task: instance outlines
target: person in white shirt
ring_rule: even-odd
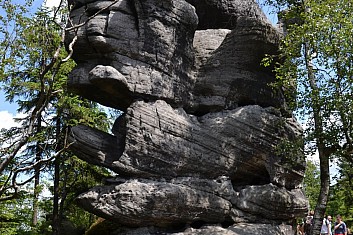
[[[320,235],[332,235],[331,228],[331,224],[332,218],[329,214],[327,217],[323,219],[323,223],[321,229]]]

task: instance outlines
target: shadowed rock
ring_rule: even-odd
[[[112,232],[112,228],[107,230],[113,235],[149,235],[162,234],[185,235],[213,235],[217,234],[236,235],[250,234],[262,235],[266,235],[270,234],[272,235],[293,234],[294,231],[290,225],[283,225],[285,224],[278,225],[259,223],[240,223],[235,226],[224,227],[220,226],[206,224],[201,226],[194,225],[185,227],[181,226],[174,228],[160,228],[151,226],[147,227],[132,228],[121,226]]]
[[[240,106],[253,105],[259,105],[263,107],[268,107],[270,106],[283,109],[285,105],[283,95],[269,85],[274,82],[274,74],[271,68],[266,68],[260,64],[266,54],[276,54],[278,49],[277,47],[281,34],[268,23],[255,19],[242,17],[237,20],[237,25],[234,30],[217,29],[196,31],[194,41],[194,45],[196,53],[196,60],[197,72],[195,75],[196,79],[191,106],[191,111],[197,113],[205,113],[219,111],[226,109],[233,109]]]

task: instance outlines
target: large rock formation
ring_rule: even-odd
[[[297,141],[302,129],[286,110],[285,101],[280,92],[268,85],[275,80],[271,68],[263,68],[260,63],[265,54],[276,54],[281,33],[271,25],[253,0],[207,0],[203,1],[185,0],[76,0],[71,12],[72,26],[83,25],[67,32],[67,46],[77,37],[73,50],[77,66],[70,75],[69,88],[89,99],[125,112],[116,121],[110,134],[84,126],[73,127],[71,136],[72,150],[84,161],[111,169],[117,176],[107,180],[105,185],[95,187],[80,195],[76,201],[86,210],[121,225],[110,234],[185,234],[292,234],[291,221],[307,211],[307,201],[300,188],[305,168],[303,153],[287,147]]]

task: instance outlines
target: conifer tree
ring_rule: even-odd
[[[80,181],[82,186],[91,187],[108,174],[105,170],[83,163],[72,155],[68,150],[70,144],[67,140],[70,126],[80,123],[98,128],[106,131],[110,124],[107,116],[98,105],[69,92],[66,85],[68,74],[75,64],[63,47],[68,10],[64,0],[59,7],[53,10],[42,7],[34,11],[31,0],[26,1],[26,3],[16,4],[8,0],[0,0],[0,8],[2,12],[0,19],[0,55],[0,84],[9,102],[16,102],[24,117],[17,121],[19,126],[1,130],[0,137],[1,146],[0,159],[0,208],[16,208],[16,200],[24,200],[32,203],[31,210],[27,211],[26,221],[17,221],[11,212],[7,217],[14,226],[9,226],[6,234],[13,230],[15,234],[20,234],[20,229],[31,230],[33,234],[44,234],[43,230],[39,233],[38,215],[40,210],[39,205],[44,202],[39,200],[40,191],[44,187],[40,180],[46,177],[51,181],[53,198],[47,209],[51,210],[53,233],[60,234],[60,223],[64,214],[73,219],[81,217],[76,211],[70,211],[74,196],[68,192],[67,187],[74,189]],[[76,194],[83,188],[77,188]],[[83,179],[88,181],[83,184]]]

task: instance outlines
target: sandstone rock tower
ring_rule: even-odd
[[[82,125],[72,129],[73,151],[81,158],[87,162],[111,169],[119,176],[108,180],[106,185],[98,186],[79,196],[78,203],[87,210],[122,226],[110,234],[272,234],[293,234],[290,224],[295,217],[300,216],[307,211],[307,201],[300,188],[305,168],[305,162],[301,153],[278,151],[278,146],[286,142],[294,142],[300,133],[300,127],[285,110],[285,103],[280,92],[273,90],[268,84],[275,80],[270,68],[261,67],[260,63],[265,54],[276,54],[281,34],[268,21],[254,0],[74,0],[74,6],[70,14],[73,24],[86,23],[77,30],[69,31],[67,35],[67,45],[77,36],[73,56],[78,66],[71,72],[69,84],[71,89],[89,99],[124,112],[116,121],[111,135]]]

